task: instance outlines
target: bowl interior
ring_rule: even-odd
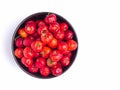
[[[43,76],[38,73],[40,72],[36,73],[30,73],[26,67],[21,63],[20,59],[16,58],[14,54],[14,50],[18,47],[15,46],[15,38],[19,37],[18,36],[18,35],[17,31],[21,28],[25,27],[25,23],[30,20],[35,20],[33,21],[38,20],[43,20],[44,19],[46,15],[48,15],[49,12],[39,12],[41,13],[36,13],[29,16],[22,21],[18,26],[15,31],[13,35],[12,42],[12,52],[15,60],[21,69],[23,70],[30,75],[38,78],[49,78],[56,77],[50,74],[48,77],[43,77]],[[73,31],[74,35],[73,40],[74,40],[78,43],[77,37],[74,29],[72,26],[66,19],[59,15],[55,13],[54,14],[56,15],[58,23],[59,22],[67,22],[69,26],[69,30]],[[72,51],[71,62],[69,66],[67,67],[63,67],[63,73],[72,65],[74,61],[77,54],[77,52],[78,48],[74,51]]]

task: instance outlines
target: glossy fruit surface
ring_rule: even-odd
[[[78,46],[76,41],[72,40],[68,40],[67,42],[68,46],[68,50],[71,51],[76,50],[77,46]]]
[[[25,49],[24,47],[23,53],[24,57],[29,58],[33,58],[34,57],[34,53],[32,49],[30,47],[26,47]]]
[[[64,31],[68,30],[68,24],[64,22],[60,24],[60,28],[63,32]]]
[[[40,52],[41,51],[43,47],[43,43],[39,40],[35,40],[37,41],[33,41],[31,44],[31,48],[32,48],[34,52]]]
[[[33,34],[36,30],[36,25],[34,21],[28,21],[25,27],[25,32],[28,34]]]
[[[46,64],[46,60],[43,58],[38,58],[37,60],[36,58],[35,66],[39,68],[41,68],[45,66]]]
[[[23,56],[23,49],[21,48],[16,48],[16,51],[15,49],[14,53],[17,58],[22,58]]]
[[[58,50],[53,50],[50,54],[50,59],[55,62],[57,62],[62,58],[63,54]]]
[[[15,41],[15,45],[18,47],[23,47],[23,40],[25,39],[18,37],[20,38],[16,38]]]
[[[46,16],[45,19],[45,23],[49,24],[57,21],[56,15],[54,14],[50,14]]]
[[[31,67],[33,63],[33,59],[29,58],[22,57],[21,61],[23,65],[25,65],[27,67]]]

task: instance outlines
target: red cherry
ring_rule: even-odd
[[[15,49],[14,53],[17,58],[22,58],[23,56],[23,49],[22,48],[19,48]]]
[[[45,77],[47,77],[50,73],[50,68],[47,66],[45,66],[40,69],[40,74]]]
[[[38,27],[45,26],[45,22],[41,20],[37,20],[36,23],[38,26]]]
[[[50,58],[53,62],[57,62],[61,59],[63,55],[62,54],[59,50],[53,50],[50,54]]]
[[[52,73],[54,76],[58,76],[62,74],[62,70],[63,71],[61,66],[59,62],[58,64],[51,68]]]
[[[37,31],[39,35],[44,34],[42,33],[47,33],[48,31],[48,27],[45,25],[43,25],[39,27]]]
[[[16,38],[15,41],[15,45],[18,47],[23,47],[23,38]]]
[[[60,24],[60,28],[63,32],[64,31],[68,30],[68,24],[64,22]]]
[[[50,32],[41,34],[41,40],[44,44],[48,44],[53,38],[53,37],[52,33],[48,33]]]
[[[31,49],[32,48],[34,52],[40,52],[41,51],[43,47],[43,43],[39,40],[35,40],[37,41],[33,41],[31,45]]]
[[[65,40],[69,40],[73,38],[73,32],[69,30],[68,29],[65,33]]]
[[[53,23],[51,23],[49,27],[49,29],[52,33],[56,33],[60,30],[60,26],[59,23],[55,22]]]
[[[29,47],[25,47],[23,51],[23,53],[24,57],[29,58],[33,58],[34,57],[34,53],[32,49]]]
[[[33,64],[32,66],[28,67],[29,72],[33,73],[37,73],[38,71],[38,67],[37,67]]]
[[[65,36],[65,35],[64,31],[59,30],[58,32],[54,34],[56,38],[56,39],[61,40],[63,40]]]
[[[59,42],[58,46],[58,50],[59,50],[63,53],[64,53],[68,50],[68,46],[66,42],[62,41],[60,42]]]
[[[27,58],[23,57],[21,60],[22,64],[27,67],[31,67],[33,63],[33,59],[29,58]]]
[[[57,21],[56,15],[54,14],[50,14],[46,16],[45,19],[45,23],[49,24]]]
[[[70,63],[70,58],[68,56],[64,56],[60,61],[61,61],[62,66],[68,66]]]
[[[23,45],[26,46],[30,46],[33,41],[33,39],[29,37],[25,38],[23,41]]]
[[[64,52],[64,55],[70,57],[71,57],[72,53],[71,51],[67,50],[68,51]]]
[[[46,64],[46,60],[43,58],[38,58],[35,63],[35,66],[39,68],[41,68],[45,66]]]
[[[68,40],[67,42],[68,46],[68,50],[71,51],[76,50],[77,46],[78,46],[76,41],[72,40]]]
[[[31,34],[33,34],[36,30],[36,25],[34,21],[30,21],[26,23],[28,24],[25,25],[25,29],[26,33]]]

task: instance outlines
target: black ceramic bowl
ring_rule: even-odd
[[[15,45],[15,39],[18,35],[18,33],[17,33],[20,28],[24,27],[26,22],[30,20],[37,20],[42,19],[43,20],[44,19],[46,15],[49,15],[47,14],[51,12],[38,12],[40,13],[36,13],[29,16],[22,21],[17,27],[13,35],[12,40],[12,52],[15,60],[21,69],[27,73],[28,74],[34,77],[41,78],[51,78],[56,77],[51,74],[47,77],[42,77],[44,76],[40,75],[39,71],[38,73],[31,73],[27,70],[29,69],[27,68],[22,64],[20,59],[19,59],[14,55],[14,51],[17,47]],[[74,32],[74,35],[73,40],[74,40],[78,43],[77,37],[74,29],[72,26],[66,19],[59,15],[55,13],[54,14],[56,15],[57,19],[57,21],[62,22],[67,22],[69,26],[69,30],[70,30]],[[63,69],[63,73],[62,74],[66,71],[69,69],[67,68],[71,68],[70,67],[73,63],[77,54],[78,46],[77,49],[74,51],[72,51],[71,62],[69,66],[68,67],[64,67]]]

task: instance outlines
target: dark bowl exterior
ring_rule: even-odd
[[[17,27],[13,35],[12,40],[12,51],[14,58],[16,62],[22,70],[26,72],[28,74],[34,77],[41,78],[51,78],[56,77],[51,74],[47,77],[42,77],[44,76],[40,75],[39,71],[38,73],[30,73],[26,67],[22,64],[20,59],[16,58],[14,54],[14,50],[18,47],[15,46],[15,39],[18,35],[17,31],[21,28],[24,27],[26,22],[30,20],[35,20],[42,19],[43,20],[44,19],[47,14],[48,16],[48,13],[52,13],[53,12],[38,12],[40,13],[36,13],[29,16],[22,21]],[[59,15],[55,13],[52,14],[55,14],[57,18],[57,21],[62,22],[67,22],[69,26],[69,30],[73,31],[75,35],[74,34],[73,40],[75,40],[78,44],[78,41],[76,33],[73,27],[72,26],[66,19]],[[63,69],[63,73],[62,74],[66,71],[67,71],[67,70],[73,63],[76,57],[78,49],[78,46],[77,49],[73,51],[72,50],[71,62],[69,66],[68,67],[64,67]]]

